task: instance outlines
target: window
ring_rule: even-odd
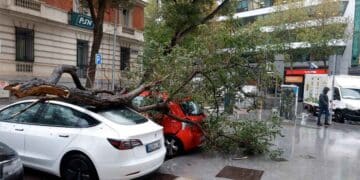
[[[185,114],[190,115],[201,115],[203,113],[202,110],[201,106],[198,104],[192,101],[187,101],[182,103],[181,102],[181,106],[182,108],[185,113]]]
[[[273,0],[261,0],[260,2],[260,6],[264,8],[266,7],[270,7],[273,6],[273,2],[274,4]]]
[[[156,103],[160,103],[164,102],[163,100],[160,96],[154,95],[149,95],[151,96],[142,97],[144,96],[139,96],[135,97],[132,101],[132,104],[139,107],[150,105]]]
[[[340,98],[340,94],[339,89],[335,87],[334,90],[334,95],[333,99],[336,100],[342,100]]]
[[[342,98],[345,99],[360,99],[360,89],[350,88],[341,88]]]
[[[10,107],[0,112],[0,121],[9,122],[23,122],[27,123],[32,122],[36,115],[41,105],[41,103],[39,103],[32,107],[28,109],[22,113],[12,118],[11,117],[15,114],[26,108],[30,103],[21,103],[23,104],[18,104]]]
[[[63,127],[81,127],[81,128],[93,126],[98,124],[99,122],[87,115],[77,111],[70,108],[59,105],[51,104],[46,104],[46,106],[43,113],[41,118],[39,118],[38,122],[33,122],[42,125],[58,126]]]
[[[124,125],[129,125],[140,124],[144,123],[148,121],[145,117],[127,108],[117,108],[119,109],[108,110],[99,112],[99,114],[112,121],[119,124]]]
[[[129,27],[130,23],[130,19],[129,10],[125,9],[123,9],[122,12],[122,17],[121,22],[120,22],[123,27]]]
[[[238,5],[236,10],[237,12],[241,12],[248,11],[248,0],[241,0]]]
[[[120,64],[120,70],[129,70],[130,68],[130,48],[125,47],[121,47],[121,51]]]
[[[15,29],[16,39],[16,60],[20,61],[24,61],[33,62],[34,60],[34,31],[30,29],[28,29],[16,27]]]
[[[88,41],[78,40],[77,41],[77,65],[78,69],[77,72],[79,77],[82,78],[86,78],[87,63],[88,59],[88,49],[89,51]]]

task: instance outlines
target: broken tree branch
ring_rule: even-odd
[[[86,89],[82,86],[76,73],[76,67],[68,65],[62,65],[55,68],[51,76],[46,81],[44,80],[35,78],[27,82],[21,83],[11,84],[4,88],[5,90],[9,90],[12,94],[19,98],[30,96],[41,96],[39,97],[50,95],[57,97],[59,101],[60,100],[75,104],[80,105],[92,106],[99,109],[113,108],[119,106],[128,106],[133,98],[137,96],[145,90],[147,90],[161,83],[163,79],[141,85],[135,89],[125,94],[117,94],[113,92],[105,90],[92,90]],[[57,84],[64,73],[69,73],[74,81],[76,88],[69,88]],[[104,92],[108,96],[100,96],[100,94],[104,94]]]
[[[82,85],[79,78],[76,73],[77,67],[69,65],[61,65],[63,66],[58,66],[55,68],[54,69],[49,79],[48,78],[48,83],[53,84],[57,84],[59,81],[62,75],[62,74],[66,73],[70,74],[73,80],[75,85],[77,86],[75,87],[82,90],[86,90]]]
[[[184,29],[179,29],[175,31],[174,35],[173,35],[169,45],[167,47],[164,53],[165,55],[170,53],[175,46],[182,40],[184,36],[191,32],[195,30],[199,25],[207,23],[210,20],[229,2],[229,0],[223,0],[214,10],[207,15],[201,20],[198,23],[192,24]]]

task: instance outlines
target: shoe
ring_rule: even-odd
[[[322,126],[324,124],[320,123],[317,123],[318,126]]]
[[[327,122],[325,122],[325,125],[328,125],[326,126],[331,125]]]

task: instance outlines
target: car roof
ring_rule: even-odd
[[[69,103],[61,101],[53,100],[48,100],[46,101],[52,104],[56,104],[61,105],[75,109],[82,112],[87,111],[88,111],[88,110],[84,108],[77,105],[76,105]],[[36,101],[40,99],[29,99],[27,100],[23,100],[15,102],[6,106],[0,109],[4,109],[10,106],[12,106],[18,104],[27,103],[31,103]]]

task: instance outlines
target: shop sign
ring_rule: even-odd
[[[328,70],[326,69],[314,69],[316,70],[308,69],[295,69],[293,70],[286,70],[286,75],[298,75],[313,74],[328,74]]]
[[[85,14],[80,14],[75,12],[71,12],[70,15],[70,19],[69,24],[79,27],[87,29],[91,29],[91,31],[94,27],[94,24],[91,16],[83,15]]]
[[[303,83],[303,76],[285,76],[285,82],[288,83]]]

